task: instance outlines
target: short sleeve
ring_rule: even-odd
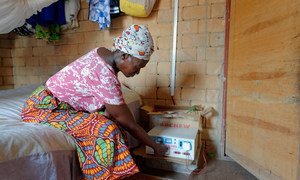
[[[125,104],[121,89],[121,85],[119,81],[114,77],[110,76],[108,77],[104,77],[99,81],[101,81],[100,85],[96,86],[95,87],[93,92],[95,97],[101,102],[113,105],[118,105]]]

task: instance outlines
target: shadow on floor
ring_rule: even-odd
[[[141,173],[135,175],[128,179],[133,180],[149,180],[171,179],[182,180],[186,179],[193,180],[257,180],[257,178],[251,174],[246,170],[238,164],[236,162],[232,161],[213,160],[211,159],[203,173],[199,174],[184,174],[167,171],[155,169],[146,168],[146,167],[141,168]]]

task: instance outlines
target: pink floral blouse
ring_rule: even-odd
[[[58,72],[47,80],[46,84],[47,88],[51,91],[53,95],[61,101],[67,102],[70,105],[77,110],[83,110],[93,112],[103,107],[104,103],[115,105],[119,105],[125,103],[123,98],[121,89],[121,85],[112,67],[103,60],[97,53],[97,47],[85,55],[81,57]]]

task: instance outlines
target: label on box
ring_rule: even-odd
[[[155,126],[162,126],[178,128],[196,128],[200,129],[201,128],[201,124],[199,118],[201,117],[198,115],[193,115],[181,112],[171,112],[173,113],[168,112],[164,113],[165,112],[161,112],[159,113],[151,113],[149,114],[149,118],[150,128],[152,128]]]

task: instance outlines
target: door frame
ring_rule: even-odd
[[[226,120],[227,100],[227,88],[228,68],[228,58],[229,44],[229,40],[230,20],[230,14],[231,4],[231,0],[226,0],[226,4],[225,21],[225,33],[224,52],[224,59],[223,74],[223,78],[224,80],[222,86],[223,86],[222,105],[222,115],[221,134],[221,150],[220,155],[221,159],[225,160],[229,160],[232,161],[232,159],[228,156],[227,156],[225,151],[226,147]]]

